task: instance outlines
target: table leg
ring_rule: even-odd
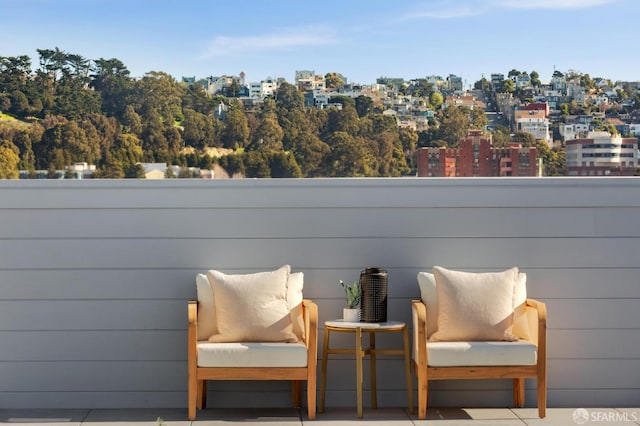
[[[362,338],[362,331],[361,327],[357,327],[356,330],[356,363],[357,397],[357,413],[358,417],[363,417],[363,400],[362,396],[363,390],[363,361]]]
[[[327,365],[329,346],[329,329],[325,327],[324,334],[323,350],[322,361],[321,376],[320,391],[318,407],[318,412],[323,413],[325,406],[326,381],[327,369]]]
[[[371,394],[371,407],[375,409],[377,408],[377,388],[376,365],[376,354],[375,349],[376,345],[375,338],[375,332],[369,332],[370,346],[370,372]]]
[[[409,339],[408,329],[405,325],[403,332],[404,345],[405,365],[405,372],[407,385],[408,399],[408,403],[409,413],[412,414],[414,413],[413,395],[412,385],[411,368],[411,361]]]

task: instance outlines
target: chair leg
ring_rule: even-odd
[[[525,378],[514,378],[513,383],[514,403],[515,407],[524,407],[525,403]]]
[[[317,387],[315,371],[308,375],[307,382],[307,395],[308,417],[309,420],[314,420],[316,417],[316,387]]]
[[[418,398],[418,418],[425,421],[427,413],[428,388],[427,370],[421,371],[416,367],[417,372]]]
[[[545,418],[546,414],[547,393],[546,378],[546,374],[539,374],[537,380],[537,400],[539,415],[540,418]]]
[[[196,420],[196,402],[198,398],[198,388],[196,379],[193,375],[189,375],[188,384],[188,416],[189,420]]]
[[[197,401],[196,405],[198,409],[202,410],[202,409],[206,408],[206,397],[207,389],[206,382],[205,380],[201,380],[197,382]]]
[[[297,408],[301,407],[302,393],[302,382],[298,380],[292,380],[291,385],[292,383],[292,405]]]

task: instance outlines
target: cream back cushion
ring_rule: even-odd
[[[229,275],[216,270],[211,270],[206,273],[211,285],[215,301],[215,312],[218,332],[209,337],[209,342],[296,342],[298,339],[293,331],[293,324],[287,302],[287,285],[290,273],[290,266],[286,265],[274,271],[249,274],[241,274]]]
[[[518,268],[512,268],[503,272],[479,273],[472,273],[450,270],[437,266],[432,269],[435,277],[438,299],[438,310],[437,329],[431,337],[431,341],[481,341],[502,340],[513,341],[518,339],[512,333],[514,310],[514,291],[515,283],[518,273]]]
[[[514,309],[513,330],[513,334],[520,339],[526,340],[530,339],[529,327],[526,312],[527,291],[526,286],[527,277],[525,273],[520,272],[516,279],[514,289]]]
[[[421,299],[427,308],[427,338],[430,338],[437,329],[438,307],[438,301],[435,277],[432,273],[426,272],[418,272],[417,279],[421,295]]]
[[[304,340],[304,324],[302,308],[303,295],[304,275],[302,272],[296,272],[289,275],[287,287],[287,306],[290,312],[292,323],[293,331],[299,341]]]
[[[197,332],[198,340],[206,340],[212,335],[217,333],[215,310],[213,291],[206,275],[202,274],[196,274],[196,282],[198,305],[198,314],[197,321],[198,325]]]

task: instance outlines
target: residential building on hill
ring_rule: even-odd
[[[519,131],[525,132],[531,135],[536,139],[540,139],[545,140],[548,144],[552,145],[552,140],[549,121],[546,117],[546,111],[542,109],[528,109],[523,110],[518,110],[514,111],[514,115],[516,130]]]
[[[469,130],[467,137],[460,141],[460,148],[422,148],[418,150],[417,158],[418,170],[418,177],[490,177],[513,176],[539,176],[539,171],[536,147],[525,148],[520,144],[510,144],[505,148],[493,148],[490,134],[486,137],[481,130]]]
[[[587,138],[570,140],[566,141],[566,159],[567,175],[572,176],[633,176],[638,167],[638,138],[623,138],[619,135],[612,135],[605,131],[593,131],[588,133]]]

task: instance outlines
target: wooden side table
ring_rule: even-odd
[[[363,360],[366,355],[370,355],[371,408],[377,408],[376,358],[377,354],[386,355],[404,355],[405,361],[405,371],[407,386],[408,407],[410,412],[413,413],[413,397],[410,367],[410,350],[408,330],[405,322],[391,321],[378,323],[356,322],[346,322],[342,320],[325,321],[321,377],[321,382],[318,411],[323,413],[325,404],[326,382],[328,355],[333,354],[355,354],[356,366],[357,394],[357,411],[358,417],[363,417],[363,401],[362,397],[363,387]],[[403,349],[376,349],[375,344],[375,337],[377,333],[390,333],[400,331],[403,335]],[[347,349],[329,348],[330,332],[355,333],[355,348]],[[364,350],[362,344],[362,333],[369,334],[369,347]]]

